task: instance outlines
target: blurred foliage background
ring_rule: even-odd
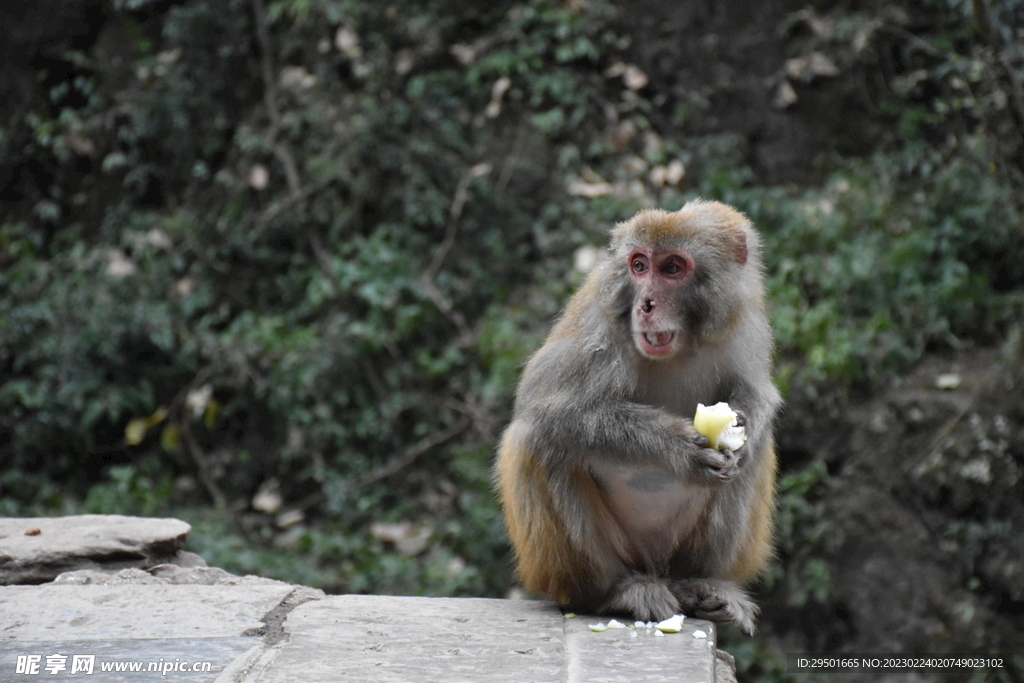
[[[616,223],[647,205],[674,209],[696,195],[731,202],[750,216],[765,235],[779,384],[791,405],[784,424],[797,424],[828,391],[869,394],[931,353],[968,353],[1015,339],[1024,307],[1024,4],[1021,0],[805,1],[678,3],[661,0],[527,0],[480,3],[463,0],[52,0],[20,1],[0,13],[0,515],[119,513],[180,516],[194,525],[191,547],[217,566],[345,592],[502,596],[511,586],[508,545],[489,485],[492,450],[509,414],[516,375]],[[824,528],[813,515],[815,490],[830,470],[783,436],[779,560],[764,587],[797,605],[828,602],[828,568],[810,552]],[[745,648],[743,667],[783,678],[766,653]]]

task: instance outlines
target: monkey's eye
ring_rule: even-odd
[[[681,255],[674,255],[662,262],[659,267],[660,273],[665,276],[672,278],[683,276],[693,268],[693,263],[689,258]]]
[[[646,266],[644,262],[640,259],[634,259],[631,265],[633,271],[637,273],[643,272],[646,270]]]

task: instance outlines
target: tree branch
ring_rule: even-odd
[[[468,195],[469,187],[473,180],[486,175],[491,172],[491,164],[484,162],[472,166],[464,172],[457,186],[451,203],[444,237],[442,242],[419,281],[427,296],[444,315],[455,324],[461,337],[469,339],[471,331],[462,314],[453,307],[436,286],[434,281],[454,243],[459,223]]]

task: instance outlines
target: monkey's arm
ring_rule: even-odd
[[[719,480],[728,464],[722,454],[708,447],[708,440],[693,429],[692,420],[675,415],[663,409],[630,400],[634,380],[627,373],[630,363],[615,357],[610,345],[579,353],[570,339],[543,347],[524,372],[517,398],[515,421],[528,446],[551,471],[582,465],[590,458],[605,458],[624,463],[643,464],[662,468],[679,476],[698,474]]]
[[[693,573],[730,579],[742,584],[761,572],[771,556],[772,526],[771,522],[777,464],[772,434],[776,415],[782,402],[781,397],[772,381],[770,366],[762,359],[770,357],[770,353],[756,355],[740,353],[733,348],[726,356],[740,361],[734,367],[724,369],[720,398],[744,416],[747,441],[736,453],[738,471],[735,479],[728,487],[723,487],[712,502],[716,513],[708,515],[708,537],[717,539],[710,552],[705,553]],[[770,348],[769,338],[761,336],[761,348]],[[691,564],[690,557],[679,560]]]
[[[726,399],[732,409],[739,413],[741,422],[746,430],[747,441],[736,453],[742,458],[748,455],[755,457],[760,453],[771,436],[776,413],[781,400],[776,392],[758,392],[752,384],[738,379],[733,384]]]
[[[724,399],[735,410],[741,412],[745,420],[747,443],[739,449],[739,456],[757,457],[771,440],[775,418],[782,401],[781,396],[773,382],[770,361],[772,343],[770,330],[763,310],[759,308],[749,311],[740,332],[734,335],[725,349],[724,357],[732,359],[732,363],[721,370],[724,380]],[[767,349],[764,353],[743,352],[748,348]]]

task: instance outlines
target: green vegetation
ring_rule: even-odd
[[[571,268],[575,249],[603,243],[608,227],[646,205],[676,208],[695,195],[721,199],[746,211],[765,234],[772,314],[779,345],[779,384],[791,395],[812,395],[826,384],[869,385],[909,366],[926,351],[996,343],[1024,314],[1024,111],[1023,2],[930,2],[848,12],[842,8],[796,11],[780,24],[784,57],[775,84],[792,82],[798,95],[838,80],[863,81],[881,132],[855,152],[830,138],[822,144],[806,182],[779,184],[759,170],[747,136],[707,123],[723,84],[709,77],[703,92],[678,88],[636,66],[629,14],[608,0],[497,2],[298,0],[217,3],[114,0],[93,33],[25,67],[35,90],[0,120],[0,199],[0,515],[93,512],[179,515],[195,525],[193,547],[215,565],[343,591],[501,596],[509,585],[507,545],[489,486],[490,454],[508,416],[516,374],[581,276]],[[815,464],[783,480],[781,543],[791,586],[804,600],[827,597],[829,572],[799,544],[820,531],[803,509],[825,473]],[[792,75],[814,53],[828,60],[814,79]]]
[[[920,153],[902,150],[844,164],[819,188],[790,195],[768,190],[747,198],[749,210],[772,235],[768,259],[774,266],[769,283],[773,296],[773,323],[783,352],[782,375],[800,371],[803,383],[876,379],[917,360],[928,346],[952,348],[998,340],[1018,317],[1024,300],[1014,284],[1024,281],[1017,240],[1023,223],[1016,186],[1002,185],[978,158],[955,159],[932,170],[921,169]]]

